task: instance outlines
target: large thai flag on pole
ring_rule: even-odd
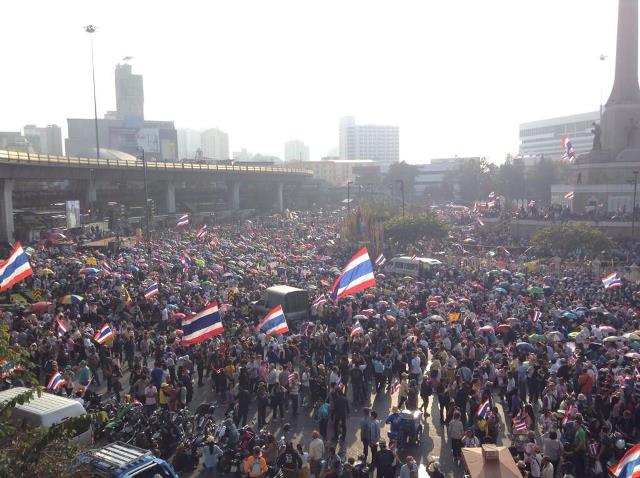
[[[32,275],[33,271],[30,265],[28,257],[22,248],[19,242],[17,242],[8,259],[0,264],[0,292],[10,288],[17,283]]]
[[[357,292],[376,285],[376,281],[373,272],[373,267],[366,247],[364,247],[354,255],[346,266],[336,280],[330,293],[331,297],[335,301],[343,297]]]
[[[260,321],[256,327],[256,331],[262,332],[268,335],[280,335],[289,332],[289,330],[283,310],[281,305],[277,305]]]
[[[640,477],[640,444],[637,444],[628,451],[618,463],[610,469],[611,473],[617,478],[636,478]]]
[[[94,340],[99,344],[103,344],[114,337],[113,331],[109,325],[106,324],[101,327],[102,328],[95,333]]]
[[[176,224],[176,227],[181,227],[185,226],[189,224],[189,218],[188,214],[184,214],[186,215],[182,215],[178,220]]]
[[[183,333],[181,345],[189,345],[199,343],[209,338],[222,334],[224,330],[221,319],[217,302],[213,301],[201,311],[194,315],[182,320],[182,329]]]

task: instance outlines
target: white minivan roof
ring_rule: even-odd
[[[26,403],[16,406],[13,412],[13,418],[25,419],[31,425],[48,427],[61,422],[66,419],[83,415],[86,411],[81,403],[75,400],[44,392],[39,398],[36,393],[33,399]],[[16,387],[0,392],[0,403],[3,403],[22,393],[29,391],[30,389],[23,387]]]

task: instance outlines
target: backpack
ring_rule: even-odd
[[[255,476],[259,476],[263,473],[262,472],[260,464],[260,458],[256,459],[255,456],[251,467],[250,476],[257,477]]]
[[[329,405],[326,401],[319,407],[318,412],[318,418],[319,420],[328,418],[329,414]]]

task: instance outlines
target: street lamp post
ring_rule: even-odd
[[[632,230],[631,235],[632,241],[634,240],[635,236],[635,228],[636,206],[636,199],[637,189],[638,177],[639,171],[633,171],[634,177],[634,189],[633,194],[632,217]]]
[[[400,187],[402,199],[402,217],[404,221],[405,215],[405,197],[404,184],[404,180],[402,179],[398,179],[395,181],[400,183]]]
[[[93,35],[97,28],[93,25],[88,25],[84,27],[86,32],[90,34],[91,55],[92,75],[93,92],[94,112],[95,129],[96,145],[96,158],[100,160],[99,134],[98,131],[97,103],[96,94],[95,74],[94,61],[94,40]]]

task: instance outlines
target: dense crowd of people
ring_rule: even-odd
[[[202,386],[211,388],[238,428],[252,422],[254,416],[257,429],[295,420],[304,412],[317,422],[309,442],[279,444],[272,434],[265,447],[254,450],[244,469],[251,478],[263,477],[272,467],[292,476],[365,478],[377,470],[377,477],[417,477],[419,463],[426,465],[432,477],[444,476],[436,455],[445,456],[449,450],[429,450],[430,456],[413,456],[412,442],[426,426],[434,426],[449,444],[454,459],[461,462],[463,447],[509,443],[522,475],[534,478],[605,476],[609,465],[640,435],[640,327],[634,283],[605,290],[600,279],[580,269],[564,268],[558,276],[542,261],[530,268],[508,251],[474,262],[456,246],[478,235],[472,226],[453,224],[449,240],[439,244],[424,240],[411,246],[417,256],[431,256],[434,251],[446,251],[447,260],[417,277],[388,273],[383,266],[376,268],[376,286],[335,302],[322,298],[354,251],[340,239],[338,213],[292,213],[267,221],[211,226],[203,238],[196,238],[195,229],[163,231],[147,243],[113,253],[54,244],[33,248],[30,259],[35,274],[12,291],[39,289],[46,305],[5,309],[1,319],[9,326],[11,342],[28,348],[42,385],[58,370],[67,383],[57,392],[81,399],[86,389],[105,390],[119,400],[138,401],[148,414],[161,407],[172,411],[199,406],[196,399]],[[289,324],[290,333],[271,337],[254,329],[260,318],[251,305],[266,287],[283,282],[311,292],[310,321]],[[181,321],[214,300],[221,306],[224,334],[188,347],[181,344]],[[105,323],[113,329],[114,338],[102,346],[91,339]],[[363,450],[359,456],[345,456],[344,445],[357,433]],[[204,466],[215,469],[216,455],[213,442],[204,447]],[[143,294],[152,282],[159,283],[159,294],[147,299]],[[349,429],[347,418],[361,413],[358,429]],[[418,421],[407,428],[407,416],[418,416]],[[351,333],[358,323],[363,333]]]

